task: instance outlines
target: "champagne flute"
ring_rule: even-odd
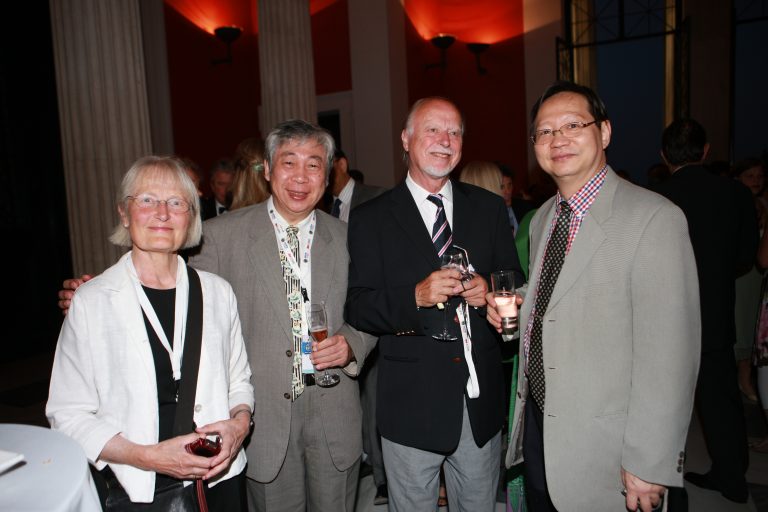
[[[462,262],[464,261],[464,257],[462,253],[448,250],[441,256],[441,269],[455,269],[462,273]],[[450,307],[447,300],[443,309],[443,328],[442,332],[434,334],[432,338],[443,341],[455,341],[459,338],[448,331],[448,317],[454,313],[449,311]],[[466,264],[464,264],[464,268],[466,268]]]
[[[310,333],[315,342],[319,343],[328,337],[327,317],[324,304],[320,303],[314,303],[310,305]],[[327,368],[321,377],[315,380],[316,384],[321,387],[333,387],[339,383],[340,377],[336,374],[328,373]]]
[[[515,277],[514,272],[507,270],[492,272],[491,277],[492,290],[497,311],[501,317],[502,329],[502,340],[506,342],[515,339],[519,336],[518,325],[518,310],[515,291]]]

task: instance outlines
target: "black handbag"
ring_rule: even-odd
[[[156,488],[152,503],[136,503],[131,501],[124,489],[110,470],[105,476],[107,489],[106,502],[103,509],[108,512],[136,512],[140,511],[153,512],[169,511],[176,512],[197,512],[203,510],[199,503],[195,486],[184,487],[182,481],[173,481],[161,488]]]
[[[173,435],[177,437],[194,431],[193,411],[197,384],[202,340],[203,304],[199,274],[192,268],[187,266],[189,282],[189,291],[184,350],[182,357],[182,379],[179,390],[179,399],[174,420]],[[208,512],[202,480],[196,480],[195,485],[185,486],[181,481],[168,479],[169,484],[156,489],[152,503],[138,503],[132,502],[108,465],[103,471],[97,473],[103,478],[106,489],[106,500],[102,504],[106,512],[132,512],[136,511],[157,512]]]

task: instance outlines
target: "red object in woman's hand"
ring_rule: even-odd
[[[190,453],[205,457],[212,457],[218,454],[221,449],[221,436],[218,434],[214,434],[204,438],[199,438],[195,441],[186,445],[186,450]]]

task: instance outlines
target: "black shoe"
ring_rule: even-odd
[[[709,473],[704,474],[689,472],[684,475],[684,479],[695,486],[705,489],[718,491],[728,500],[738,503],[746,503],[748,499],[748,487],[745,483],[737,489],[730,489],[722,488],[721,486],[711,479]]]
[[[379,487],[378,485],[376,495],[374,499],[374,505],[383,505],[388,503],[388,492],[386,483],[381,485]]]

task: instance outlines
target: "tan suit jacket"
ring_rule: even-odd
[[[189,261],[192,266],[215,273],[229,281],[237,296],[244,337],[251,366],[255,397],[254,430],[246,452],[248,459],[248,477],[265,484],[275,478],[284,460],[289,440],[291,412],[292,340],[288,306],[275,234],[267,209],[267,201],[253,206],[233,211],[204,223],[204,241],[200,253]],[[351,363],[343,372],[337,369],[331,371],[342,376],[339,384],[320,393],[324,430],[333,463],[338,470],[347,470],[362,454],[361,413],[357,380],[349,376],[357,373],[376,339],[357,331],[343,321],[343,309],[346,296],[349,259],[346,242],[346,224],[317,210],[317,225],[311,250],[312,280],[312,301],[325,301],[330,334],[343,334],[355,355],[356,362]]]
[[[602,189],[586,215],[564,263],[543,320],[543,365],[545,370],[546,392],[543,433],[547,484],[553,503],[561,511],[607,511],[624,510],[620,472],[622,467],[646,481],[671,486],[682,486],[684,452],[700,355],[700,318],[696,267],[684,215],[675,205],[658,195],[624,181],[609,169]],[[525,330],[534,302],[547,236],[555,211],[554,197],[541,207],[531,222],[531,257],[529,294],[522,308],[521,329]],[[506,461],[508,466],[522,461],[523,414],[527,393],[524,351],[521,346],[521,362],[513,423],[514,429]]]

